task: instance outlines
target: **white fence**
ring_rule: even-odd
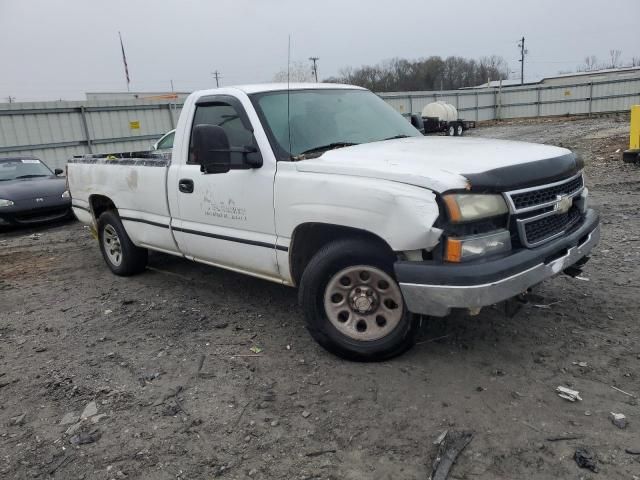
[[[562,115],[573,115],[628,111],[632,105],[640,103],[640,74],[634,77],[604,80],[562,85],[541,85],[428,92],[397,92],[379,94],[400,113],[420,113],[429,102],[444,101],[455,105],[462,119],[479,121],[498,119]]]
[[[0,156],[33,155],[45,160],[52,168],[62,167],[71,156],[76,154],[145,150],[165,132],[175,127],[182,105],[140,100],[25,103],[0,104]],[[401,113],[420,113],[428,103],[439,100],[449,102],[457,107],[463,119],[477,121],[524,117],[585,114],[628,111],[633,104],[640,104],[640,73],[637,76],[563,85],[542,85],[429,92],[412,92],[382,93],[381,97]]]

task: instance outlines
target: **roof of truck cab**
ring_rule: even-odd
[[[267,83],[263,84],[257,84],[233,86],[229,86],[228,88],[235,88],[249,94],[277,91],[286,91],[288,87],[290,90],[317,89],[352,89],[365,90],[364,88],[352,85],[327,83],[290,83],[289,85],[286,83]]]

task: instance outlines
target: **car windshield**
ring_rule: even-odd
[[[53,175],[50,169],[38,159],[0,159],[0,181],[6,181],[24,178],[46,177]]]
[[[263,118],[269,132],[275,150],[279,153],[278,158],[289,158],[303,159],[305,153],[318,155],[329,149],[396,138],[420,136],[419,132],[405,119],[389,105],[370,91],[353,89],[313,89],[284,91],[269,92],[253,95],[252,99],[259,113]],[[290,116],[290,132],[287,120]]]

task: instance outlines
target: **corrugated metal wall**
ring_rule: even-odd
[[[144,101],[112,100],[106,101],[63,102],[43,102],[0,104],[0,156],[31,155],[41,158],[52,168],[63,167],[70,156],[87,153],[104,153],[124,151],[147,150],[162,134],[174,128],[182,105]]]
[[[0,156],[33,155],[45,160],[52,168],[62,167],[71,156],[86,153],[105,153],[125,151],[146,150],[165,132],[174,128],[182,105],[140,100],[103,100],[101,101],[26,103],[0,104]],[[481,121],[494,119],[628,111],[633,104],[640,104],[640,72],[632,76],[626,74],[618,78],[559,85],[540,85],[430,92],[401,92],[380,94],[381,97],[401,113],[420,113],[427,104],[434,101],[443,101],[456,105],[461,119]],[[138,122],[138,128],[132,128],[131,122]]]
[[[458,107],[460,118],[479,121],[486,120],[543,116],[566,115],[628,111],[632,105],[640,103],[640,71],[632,76],[627,73],[623,76],[599,81],[588,81],[577,83],[574,76],[574,83],[558,85],[549,85],[544,83],[539,85],[429,92],[404,92],[382,93],[381,97],[401,113],[420,113],[426,104],[436,101],[444,101]]]

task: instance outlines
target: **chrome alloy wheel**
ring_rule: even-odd
[[[119,237],[116,231],[112,225],[107,224],[103,231],[103,242],[104,250],[110,262],[115,266],[120,266],[122,259],[122,249]]]
[[[335,274],[328,283],[324,295],[324,307],[328,318],[335,328],[343,334],[358,341],[371,341],[380,339],[391,333],[403,317],[403,302],[400,289],[395,280],[383,271],[375,267],[359,265],[346,268]]]

